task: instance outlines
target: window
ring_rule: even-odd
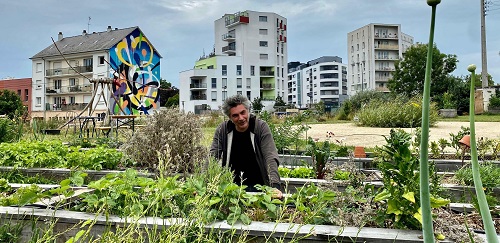
[[[222,76],[227,76],[227,65],[222,65]]]
[[[36,72],[42,72],[42,63],[36,63]]]
[[[39,90],[42,88],[42,81],[41,80],[37,80],[35,81],[36,85],[36,89]]]
[[[246,93],[247,95],[247,97],[250,101],[251,99],[251,91],[247,91]]]
[[[242,68],[241,67],[243,66],[240,65],[235,66],[237,67],[236,70],[236,75],[242,75]]]
[[[217,101],[217,91],[212,91],[211,94],[211,100],[213,101]]]
[[[83,60],[84,66],[88,67],[92,67],[93,66],[93,62],[92,58],[87,58],[89,59],[85,59]]]
[[[268,42],[266,41],[259,41],[259,46],[262,47],[268,47]]]
[[[223,91],[222,94],[222,100],[224,101],[227,97],[227,91]]]
[[[73,78],[69,78],[69,85],[72,86],[78,85],[77,84],[77,79]]]
[[[60,80],[54,80],[54,89],[60,89],[62,85],[61,86],[62,81]]]
[[[242,95],[242,91],[237,91],[237,93],[238,95]]]
[[[250,66],[250,75],[253,76],[255,75],[255,66],[251,65],[253,66]]]
[[[246,80],[246,88],[249,89],[251,88],[251,80],[252,79],[248,78]]]
[[[28,89],[25,89],[25,101],[28,101],[29,96],[28,93]]]
[[[268,35],[268,30],[266,29],[259,29],[259,34],[262,35]]]
[[[222,88],[225,89],[227,88],[227,78],[222,78]]]
[[[105,60],[104,56],[98,56],[99,65],[104,65],[105,64]]]
[[[69,104],[75,104],[76,102],[76,100],[74,96],[70,96],[69,99]]]
[[[212,78],[211,84],[211,88],[217,88],[217,78]]]
[[[277,64],[278,66],[280,64],[279,59],[279,55],[276,56]]]
[[[268,54],[260,54],[260,59],[263,60],[267,60],[268,58]]]
[[[37,106],[41,106],[41,97],[36,97],[36,104]]]
[[[21,90],[19,90],[21,89],[17,90],[18,96],[21,97]]]
[[[237,78],[237,88],[242,88],[242,78]]]
[[[259,16],[259,22],[267,22],[267,16]]]

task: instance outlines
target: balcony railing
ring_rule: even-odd
[[[244,23],[248,24],[249,22],[249,18],[247,13],[245,12],[239,12],[230,17],[226,17],[225,22],[225,27],[228,27],[242,23]]]
[[[236,50],[236,46],[234,45],[230,45],[222,47],[222,52],[224,53],[235,52]]]
[[[274,71],[260,71],[260,76],[274,76]]]
[[[92,92],[92,87],[89,83],[88,85],[82,85],[64,86],[56,88],[57,87],[53,86],[46,87],[46,95],[56,94],[67,93],[73,93],[88,92]]]
[[[261,89],[266,90],[270,90],[274,89],[274,85],[272,84],[261,84]]]
[[[376,66],[375,71],[393,71],[396,69],[393,67],[377,67]]]
[[[203,84],[199,84],[199,83],[197,84],[190,84],[190,88],[193,89],[198,89],[196,88],[201,89],[205,89],[207,88],[207,84],[201,83]]]
[[[222,40],[225,41],[230,40],[234,40],[236,38],[235,33],[227,33],[222,35]]]
[[[73,68],[67,68],[47,69],[46,72],[46,76],[51,76],[70,75],[74,75],[78,73],[82,73],[93,72],[93,67],[91,66],[77,66]]]
[[[273,96],[261,96],[261,100],[264,101],[275,101],[275,97]]]
[[[376,44],[375,49],[381,49],[394,50],[398,50],[399,48],[399,46],[397,45],[381,44],[378,45],[377,46]]]
[[[192,100],[206,100],[207,98],[206,99],[206,94],[202,94],[198,95],[191,95],[190,98]]]

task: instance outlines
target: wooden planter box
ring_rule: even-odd
[[[227,232],[234,230],[236,235],[245,234],[255,242],[273,242],[277,239],[281,239],[285,242],[289,242],[295,239],[301,239],[301,242],[353,242],[394,243],[423,242],[421,231],[411,230],[400,230],[380,228],[369,228],[345,227],[322,225],[303,225],[284,223],[253,222],[248,225],[244,225],[239,222],[231,226],[224,221],[220,221],[205,226],[205,232],[212,232],[216,231]],[[108,230],[115,231],[117,226],[123,227],[128,222],[137,222],[138,229],[162,229],[176,224],[183,223],[182,219],[174,218],[164,219],[152,217],[144,217],[136,220],[120,218],[112,215],[107,217],[86,213],[61,210],[55,210],[25,207],[0,207],[0,220],[1,224],[22,222],[26,223],[21,234],[20,242],[28,242],[33,232],[33,227],[40,229],[47,229],[50,223],[54,224],[53,232],[60,233],[57,242],[64,242],[76,235],[80,228],[74,225],[91,219],[96,222],[90,231],[90,236],[96,237],[103,234]],[[447,239],[439,242],[452,242]]]

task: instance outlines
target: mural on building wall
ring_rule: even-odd
[[[113,75],[113,93],[116,100],[111,96],[111,107],[114,114],[124,114],[128,115],[135,114],[149,114],[159,106],[159,97],[158,92],[160,76],[160,58],[146,38],[138,29],[137,29],[121,41],[114,47],[110,49],[110,67],[116,71]]]

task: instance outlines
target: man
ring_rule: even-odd
[[[280,178],[278,172],[278,166],[279,162],[277,150],[271,132],[267,123],[260,119],[249,113],[250,103],[248,99],[241,95],[238,95],[227,98],[222,106],[223,113],[229,117],[229,121],[222,122],[218,127],[215,132],[210,151],[211,155],[218,159],[222,159],[222,166],[229,166],[234,173],[235,179],[235,183],[240,184],[247,185],[247,191],[256,191],[254,186],[257,184],[270,186],[275,188],[274,196],[278,198],[282,197]]]

